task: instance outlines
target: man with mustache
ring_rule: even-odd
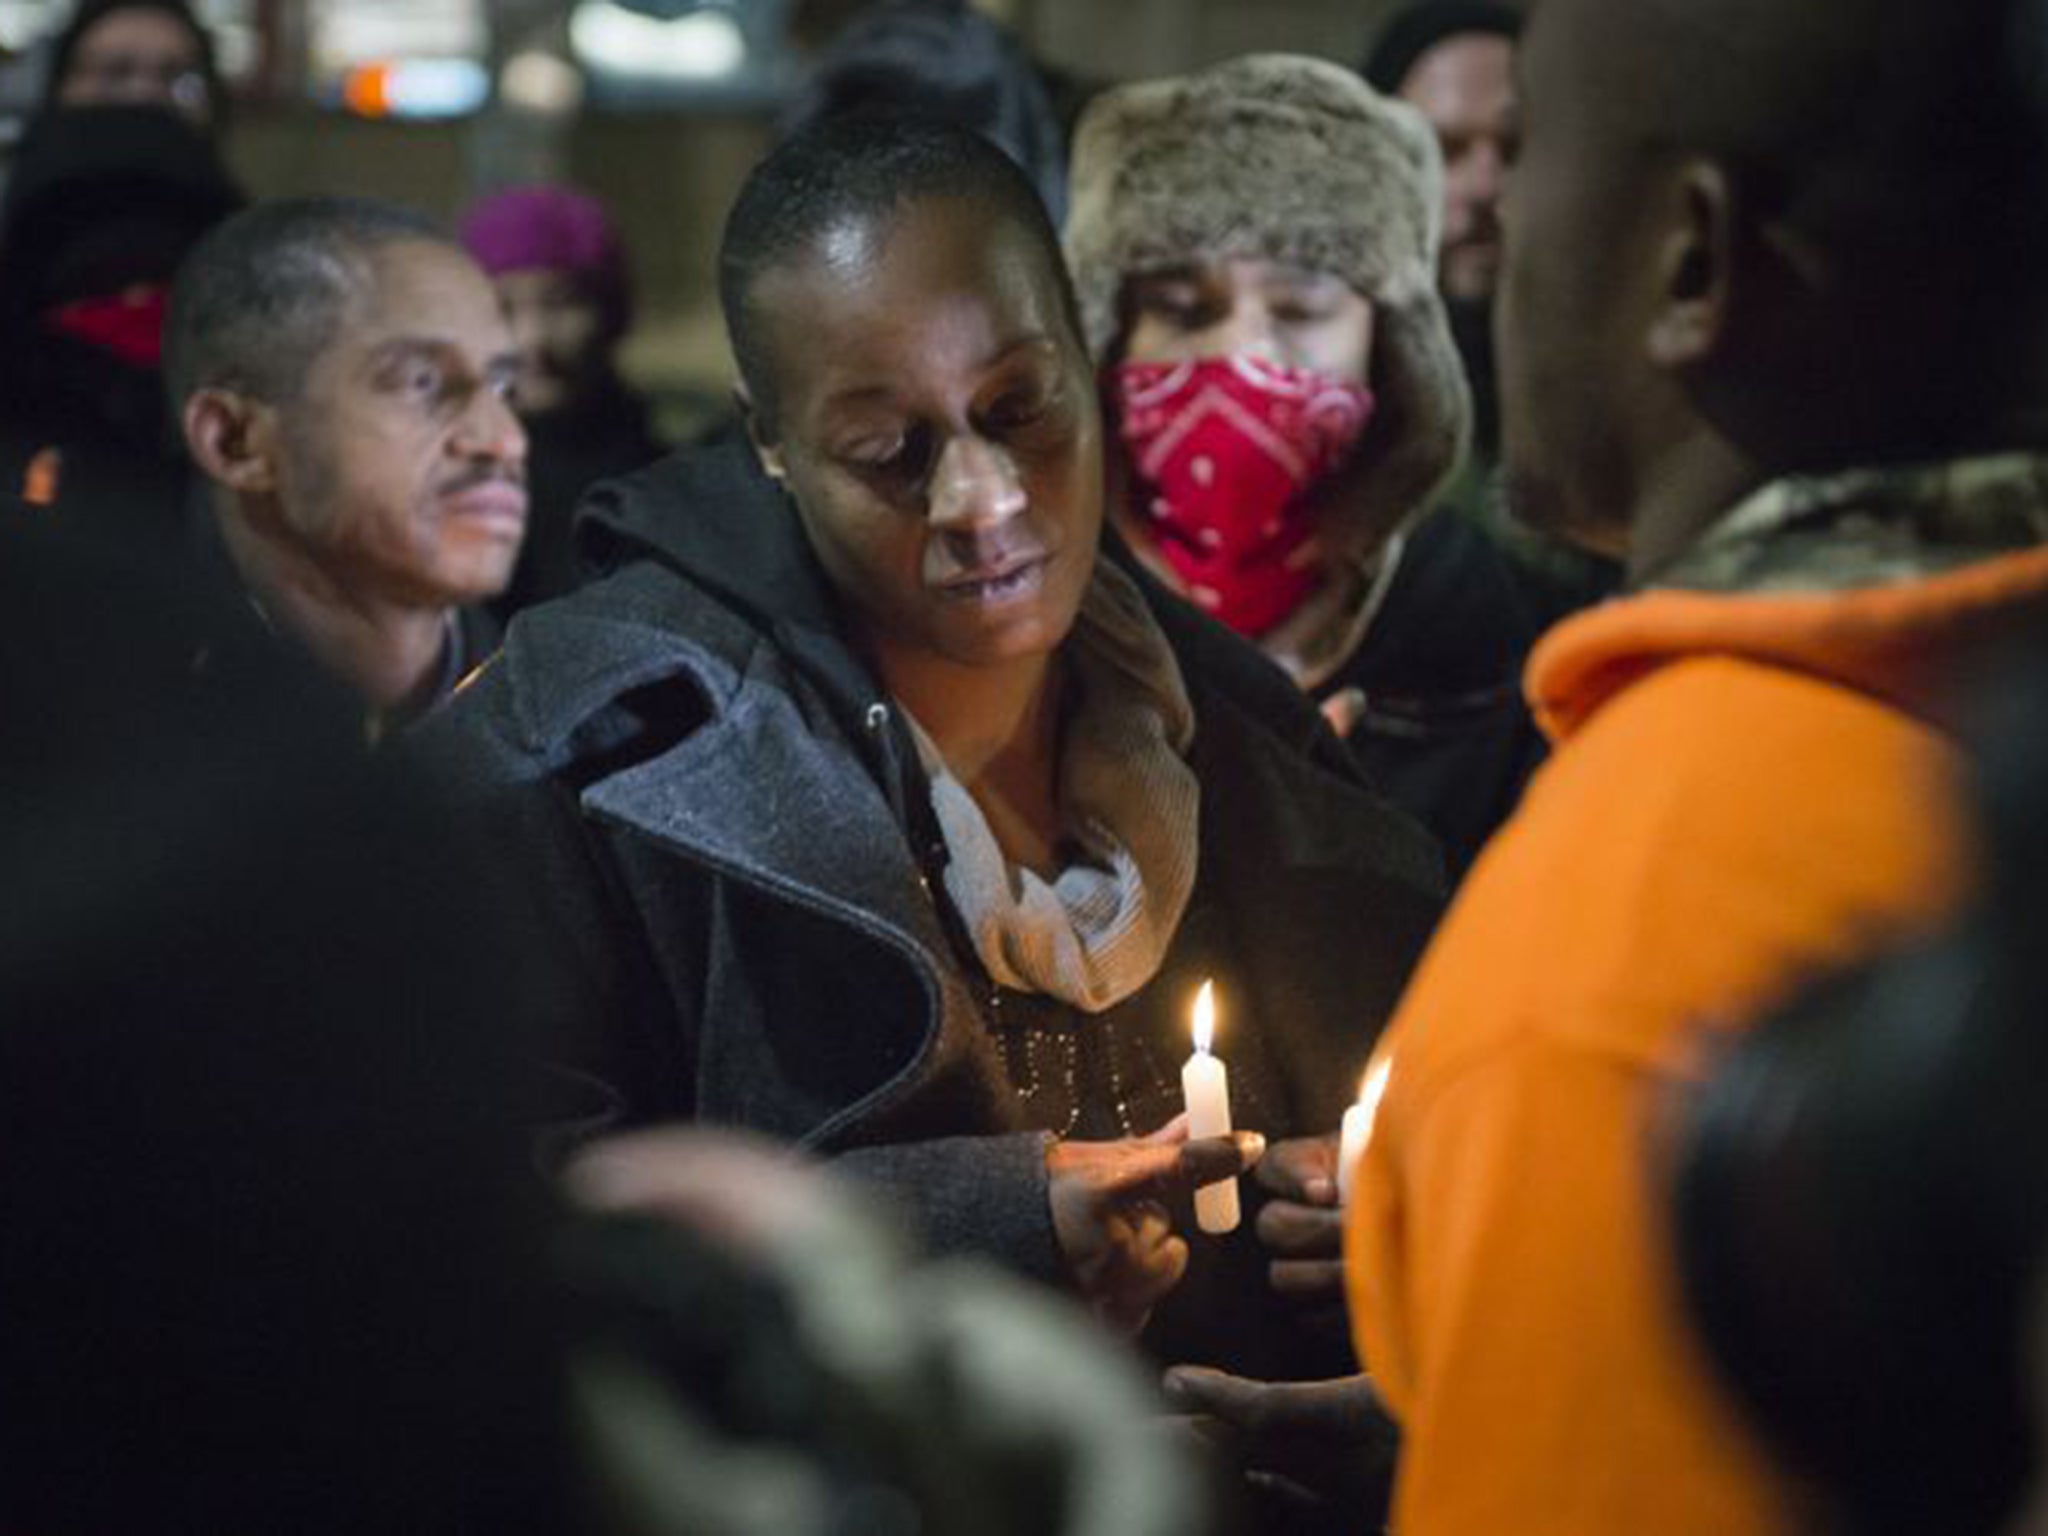
[[[320,198],[268,203],[228,221],[193,252],[174,286],[166,329],[166,379],[186,445],[209,481],[224,554],[262,620],[350,685],[367,705],[371,735],[430,709],[493,647],[494,635],[469,607],[504,589],[524,535],[526,438],[510,403],[518,359],[501,306],[485,274],[431,222],[405,208],[360,199]]]

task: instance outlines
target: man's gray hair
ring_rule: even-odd
[[[454,247],[450,235],[425,215],[401,204],[354,197],[316,197],[270,201],[245,210],[213,229],[186,258],[173,285],[165,327],[164,376],[174,415],[202,387],[227,387],[270,400],[288,399],[299,389],[310,361],[329,343],[364,278],[366,259],[386,245],[423,241]]]

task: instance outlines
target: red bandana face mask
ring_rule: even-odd
[[[160,366],[168,292],[162,284],[136,285],[120,293],[77,300],[47,312],[44,323],[53,331],[94,346],[133,366],[152,369]]]
[[[1374,396],[1360,384],[1240,355],[1171,364],[1127,363],[1114,370],[1113,383],[1121,433],[1137,478],[1138,509],[1164,557],[1199,606],[1243,634],[1258,636],[1291,614],[1319,583],[1317,571],[1289,564],[1313,532],[1306,493],[1344,462],[1372,417]]]

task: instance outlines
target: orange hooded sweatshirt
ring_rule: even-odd
[[[1735,1536],[1793,1528],[1787,1493],[1716,1388],[1684,1322],[1669,1254],[1656,1121],[1717,1030],[1740,1026],[1806,974],[1931,923],[1954,903],[1967,879],[1961,820],[1951,791],[1955,752],[1939,725],[1946,661],[2048,603],[2048,550],[2035,546],[1846,591],[1657,591],[1616,601],[1559,625],[1530,659],[1527,690],[1557,749],[1461,890],[1374,1057],[1388,1073],[1346,1221],[1347,1280],[1356,1345],[1404,1431],[1392,1529],[1407,1535]]]

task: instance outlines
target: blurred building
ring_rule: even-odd
[[[669,432],[681,432],[724,397],[730,375],[713,293],[713,260],[724,209],[764,144],[777,107],[801,77],[807,58],[868,0],[192,0],[214,33],[234,101],[227,154],[254,195],[345,191],[403,199],[448,218],[479,193],[524,180],[568,180],[598,194],[616,213],[633,262],[642,320],[625,353],[626,371],[653,395]],[[1240,51],[1286,48],[1354,62],[1387,0],[976,0],[1069,84],[1062,99],[1076,106],[1094,84],[1186,70]],[[42,83],[39,43],[64,23],[72,0],[0,0],[0,148],[11,141]]]

